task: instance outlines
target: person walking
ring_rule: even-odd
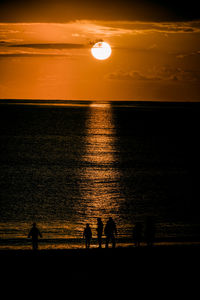
[[[103,223],[101,219],[102,218],[97,218],[97,230],[96,228],[97,232],[97,235],[99,247],[100,249],[102,246],[102,241],[103,227]]]
[[[116,244],[115,234],[116,236],[117,234],[117,230],[116,225],[113,219],[111,218],[113,217],[109,217],[109,218],[106,224],[104,232],[106,236],[106,248],[108,248],[110,240],[112,244],[112,248],[115,248]]]
[[[86,249],[89,249],[90,248],[90,244],[92,236],[92,232],[90,227],[88,223],[87,223],[83,233],[83,238],[85,238],[85,243]]]
[[[35,250],[33,251],[38,250],[38,237],[42,237],[42,235],[37,227],[35,222],[34,222],[31,229],[30,230],[28,235],[29,236],[27,237],[32,239],[32,249]]]

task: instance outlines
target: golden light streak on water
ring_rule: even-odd
[[[81,188],[82,197],[85,204],[85,216],[86,222],[90,223],[92,227],[96,227],[96,218],[101,217],[105,223],[108,217],[111,216],[116,219],[119,206],[117,199],[119,188],[118,180],[120,175],[118,170],[115,166],[116,159],[115,155],[116,151],[116,134],[112,114],[112,109],[110,104],[104,103],[102,104],[94,103],[90,105],[88,117],[86,124],[85,153],[83,159],[87,166],[82,170],[81,177],[83,181]]]

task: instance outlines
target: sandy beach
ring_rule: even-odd
[[[174,285],[177,280],[183,282],[196,278],[195,270],[199,270],[199,245],[184,245],[180,246],[153,246],[152,248],[144,247],[137,248],[133,247],[128,247],[112,249],[78,249],[56,250],[39,250],[36,252],[29,250],[1,250],[2,272],[4,275],[4,279],[8,278],[12,281],[21,280],[26,284],[32,278],[37,278],[38,283],[45,279],[52,284],[55,281],[73,283],[85,283],[100,285],[106,285],[112,283],[127,284],[130,288],[130,284],[142,285],[147,284],[153,280],[156,285],[164,285],[169,286]]]

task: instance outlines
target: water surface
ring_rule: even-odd
[[[183,241],[198,240],[200,224],[198,181],[194,175],[199,165],[199,149],[198,142],[199,114],[200,108],[198,104],[187,104],[181,103],[165,104],[161,103],[113,102],[62,101],[58,103],[54,101],[17,101],[0,102],[0,158],[1,168],[0,172],[1,186],[0,195],[1,199],[0,210],[0,242],[1,248],[25,248],[30,246],[27,242],[26,237],[32,222],[36,221],[42,232],[44,238],[41,244],[42,248],[51,248],[82,247],[82,232],[86,223],[91,223],[94,239],[96,235],[96,218],[100,216],[105,224],[109,216],[113,216],[118,228],[118,237],[121,244],[131,242],[132,229],[136,221],[143,223],[147,215],[151,215],[156,223],[156,238],[168,240],[175,238]]]

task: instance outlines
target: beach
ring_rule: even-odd
[[[41,250],[36,252],[29,250],[15,250],[5,251],[1,250],[2,272],[7,275],[11,279],[16,279],[20,275],[23,280],[28,281],[35,277],[38,282],[44,279],[51,282],[54,280],[61,280],[61,282],[76,282],[94,284],[102,286],[102,284],[106,285],[110,283],[118,283],[127,284],[130,288],[130,284],[136,284],[143,285],[153,280],[156,286],[165,285],[171,288],[171,286],[182,280],[184,282],[187,280],[197,279],[195,271],[199,269],[199,245],[183,245],[181,246],[171,246],[135,247],[128,247],[112,249],[85,249],[51,250]]]
[[[143,297],[152,297],[155,299],[177,297],[194,297],[198,292],[199,282],[198,271],[200,266],[199,259],[199,246],[193,246],[156,246],[151,248],[145,247],[138,248],[130,247],[111,249],[85,249],[51,250],[40,250],[35,253],[31,250],[13,250],[0,252],[1,260],[1,273],[3,274],[1,283],[2,291],[5,295],[13,297],[28,298],[48,297],[57,299],[64,298],[75,298],[86,297],[90,299],[114,297],[125,299]]]

